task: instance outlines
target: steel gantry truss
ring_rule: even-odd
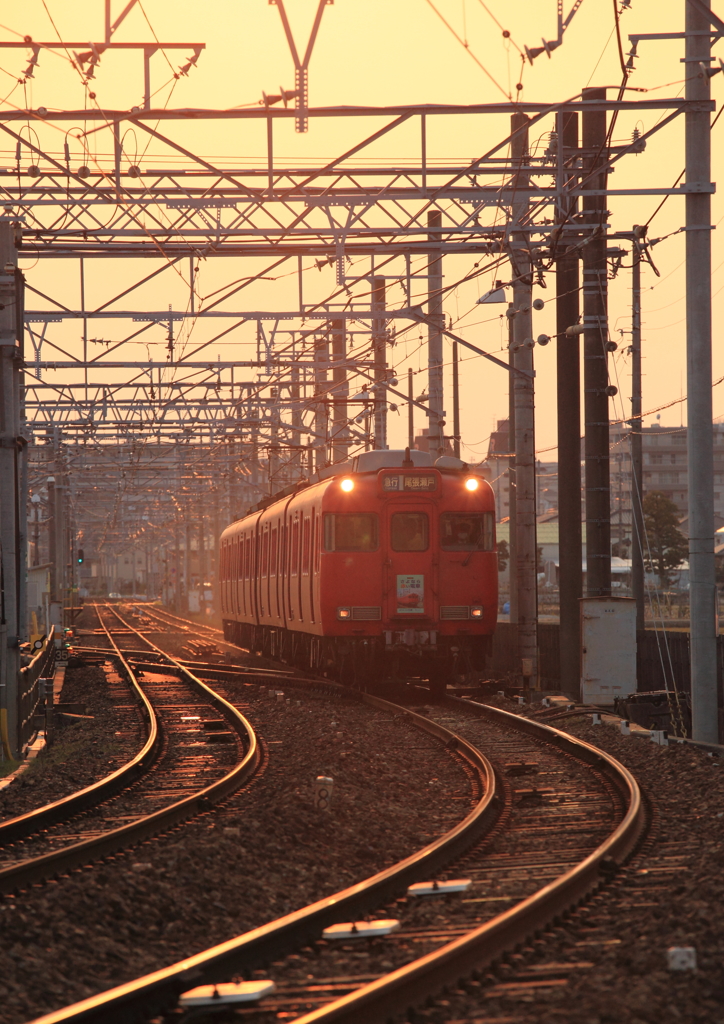
[[[15,160],[0,169],[0,202],[15,230],[20,259],[79,261],[81,282],[95,260],[143,260],[137,280],[94,307],[69,305],[65,295],[35,285],[28,272],[25,295],[25,429],[39,446],[57,428],[68,445],[97,447],[153,439],[156,444],[242,445],[263,462],[243,500],[257,498],[294,476],[374,444],[389,404],[410,401],[386,365],[390,342],[411,329],[451,338],[498,362],[466,339],[449,331],[431,303],[429,267],[437,260],[468,256],[477,269],[460,274],[461,280],[508,261],[511,237],[524,238],[533,276],[545,276],[557,247],[585,246],[590,232],[574,216],[561,223],[556,211],[575,208],[577,196],[599,196],[582,171],[587,153],[564,148],[559,122],[564,113],[602,110],[638,120],[644,111],[661,112],[656,126],[627,144],[607,146],[606,164],[609,171],[693,105],[683,99],[575,99],[562,104],[480,104],[308,109],[308,119],[338,120],[346,133],[375,121],[380,125],[321,166],[275,160],[275,126],[298,115],[293,109],[3,111],[0,129]],[[492,120],[524,114],[528,133],[535,130],[546,143],[527,155],[524,182],[512,157],[513,126],[474,159],[458,162],[430,157],[427,143],[436,119],[455,123],[468,138]],[[216,164],[173,137],[183,128],[208,121],[261,122],[266,128],[266,160]],[[290,273],[296,276],[295,301],[266,310],[243,301],[261,281]],[[150,282],[160,286],[170,274],[185,281],[185,309],[149,309],[134,300]],[[109,157],[88,161],[87,150],[69,135],[62,152],[53,147],[59,131],[70,123],[109,138]],[[374,144],[414,125],[420,151],[402,162],[376,158]],[[209,301],[199,296],[195,278],[199,265],[234,257],[234,271]],[[123,345],[159,333],[166,334],[166,361],[124,359]],[[429,422],[434,447],[443,450],[444,412],[441,390],[413,404]],[[256,359],[205,361],[215,342],[228,337],[256,342]],[[126,157],[121,138],[129,126],[153,140],[153,155],[140,164]],[[688,191],[653,183],[647,188],[606,189],[605,195],[664,195]],[[186,324],[203,325],[208,337],[181,348],[178,337]],[[80,325],[83,332],[83,353],[65,339]],[[285,457],[271,472],[269,451],[296,453]],[[238,272],[239,257],[248,257],[248,273]],[[373,333],[382,331],[383,345],[374,346]],[[383,303],[372,301],[376,280]],[[20,127],[29,121],[35,129],[32,137]],[[321,271],[310,288],[308,270]],[[320,299],[320,280],[329,288]]]

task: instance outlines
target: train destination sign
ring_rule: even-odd
[[[392,492],[411,491],[416,492],[436,490],[436,478],[434,474],[429,474],[425,475],[419,474],[386,474],[383,478],[383,491]]]

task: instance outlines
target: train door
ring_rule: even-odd
[[[313,623],[315,619],[314,612],[313,583],[313,574],[312,570],[313,562],[314,514],[314,509],[312,509],[309,516],[304,518],[302,544],[302,565],[303,597],[306,609],[306,618]]]
[[[437,614],[434,573],[434,507],[432,503],[421,501],[388,504],[386,512],[387,527],[388,573],[386,584],[387,617],[407,624],[405,628],[415,628],[415,622],[431,618]]]
[[[279,619],[278,580],[278,547],[279,531],[278,520],[274,520],[271,527],[270,536],[270,565],[269,569],[270,575],[270,615],[274,623],[278,623]]]
[[[290,554],[288,579],[289,583],[289,621],[300,620],[299,595],[299,565],[300,543],[300,526],[299,513],[295,511],[294,516],[290,524]]]

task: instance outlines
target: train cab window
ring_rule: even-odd
[[[324,514],[324,546],[326,551],[347,551],[360,552],[376,550],[378,545],[378,531],[377,518],[376,514],[352,513],[342,514]]]
[[[460,513],[443,513],[440,518],[440,545],[443,550],[452,551],[467,551],[480,550],[489,551],[493,549],[494,526],[492,512],[474,514]]]
[[[405,551],[426,551],[429,545],[429,521],[426,513],[394,513],[391,517],[391,544],[392,550],[400,552]]]

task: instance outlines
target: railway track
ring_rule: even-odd
[[[152,1019],[165,1012],[167,1020],[183,1019],[184,1011],[175,1009],[180,993],[194,985],[215,984],[249,976],[263,964],[277,989],[257,1007],[236,1012],[257,1024],[285,1019],[307,1024],[319,1021],[382,1022],[465,978],[473,977],[506,952],[512,951],[609,880],[636,845],[645,823],[638,785],[627,770],[607,754],[549,726],[474,703],[448,698],[443,705],[424,706],[417,718],[444,740],[486,765],[481,746],[496,764],[497,780],[489,773],[483,799],[464,823],[437,844],[351,888],[157,972],[39,1019],[38,1024],[83,1021],[107,1022]],[[322,937],[329,925],[358,921],[371,913],[400,923],[388,936],[370,939],[352,934],[340,941]],[[452,875],[470,880],[466,893],[420,900],[404,894],[409,884]],[[396,714],[413,712],[365,694],[359,698]]]
[[[254,730],[242,713],[170,656],[163,656],[176,671],[172,674],[160,668],[147,668],[148,677],[141,682],[140,675],[123,655],[113,637],[113,629],[103,624],[110,655],[115,659],[140,704],[147,728],[147,741],[134,759],[107,777],[75,794],[0,824],[0,894],[21,890],[133,845],[171,827],[218,802],[238,788],[253,774],[261,757]],[[130,631],[159,654],[164,653],[114,612],[123,629]],[[96,608],[101,624],[103,619],[101,610]]]

